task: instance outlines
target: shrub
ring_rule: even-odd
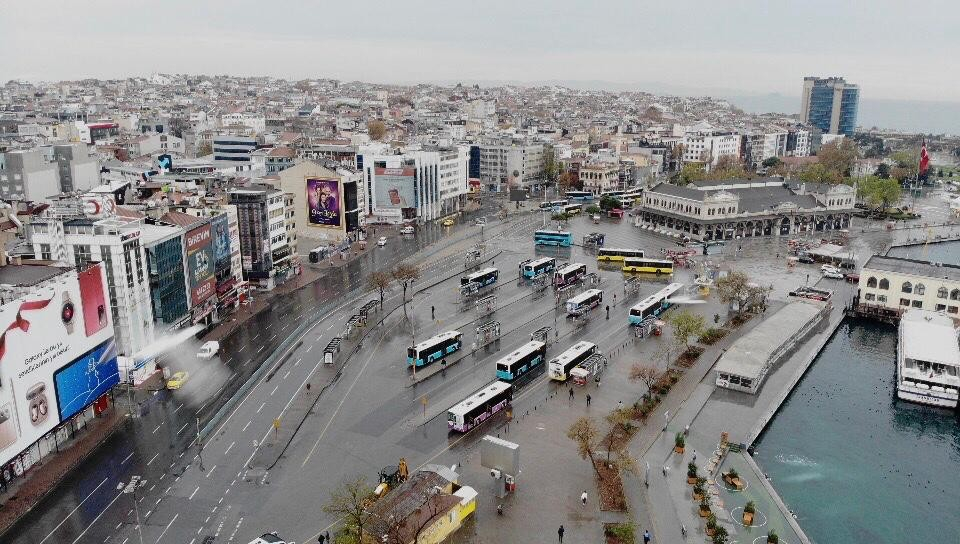
[[[715,529],[717,526],[717,519],[715,515],[711,514],[707,517],[706,526],[711,529]]]
[[[728,533],[726,529],[721,526],[716,526],[712,541],[713,544],[726,544],[728,541]]]
[[[698,339],[699,342],[708,345],[712,345],[724,337],[729,332],[723,328],[712,327],[705,330]]]
[[[680,448],[684,448],[685,446],[685,439],[684,435],[680,432],[677,432],[675,436],[675,447]]]
[[[779,537],[777,533],[773,530],[772,530],[768,532],[767,538],[767,542],[773,544],[778,544],[779,542]]]
[[[755,503],[752,501],[748,501],[744,507],[744,512],[754,514],[755,512]]]
[[[604,527],[604,535],[610,537],[615,538],[624,543],[633,543],[635,538],[635,528],[633,523],[618,523],[616,524],[609,524]]]
[[[697,477],[697,467],[695,463],[691,462],[688,465],[688,469],[687,471],[688,477],[695,478]]]

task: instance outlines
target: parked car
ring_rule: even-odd
[[[412,225],[409,225],[405,226],[400,229],[400,233],[405,235],[409,234],[413,234],[415,233],[415,229]]]
[[[823,277],[834,279],[844,279],[844,275],[838,271],[834,270],[824,270],[823,273]]]
[[[824,274],[829,272],[834,273],[839,273],[839,269],[833,265],[825,264],[821,266],[821,270]]]
[[[187,380],[189,377],[189,373],[185,371],[179,371],[174,373],[171,377],[167,382],[167,388],[170,390],[179,390]]]
[[[798,256],[798,262],[806,264],[813,264],[816,262],[815,261],[812,257],[807,254],[802,254]]]
[[[858,273],[846,273],[845,275],[844,273],[844,278],[847,282],[852,283],[858,283],[860,278],[860,277]]]
[[[441,224],[446,227],[453,226],[454,224],[454,220],[450,218],[448,218],[443,220]]]
[[[381,237],[377,240],[377,244],[379,247],[383,247],[385,246],[387,242],[387,238],[385,237]]]

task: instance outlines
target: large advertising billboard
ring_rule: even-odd
[[[107,305],[105,276],[100,265],[94,265],[78,275],[72,272],[62,275],[66,280],[4,305],[0,312],[0,391],[0,464],[5,464],[61,423],[79,412],[119,382],[111,316]]]
[[[214,265],[214,255],[211,236],[212,231],[210,223],[187,232],[187,252],[189,280],[192,304],[197,307],[215,293]]]
[[[211,218],[211,226],[215,261],[218,268],[224,268],[229,266],[231,255],[229,224],[228,217],[226,213],[221,213]]]
[[[313,178],[306,178],[308,223],[312,225],[331,228],[340,228],[342,224],[342,203],[338,180],[333,180]]]
[[[415,186],[416,182],[415,169],[411,167],[397,168],[383,168],[377,167],[375,173],[374,207],[381,209],[399,209],[416,207],[416,195]]]

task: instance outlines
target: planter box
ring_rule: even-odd
[[[695,476],[688,476],[687,480],[688,484],[693,485],[696,483],[697,477]]]
[[[753,521],[754,515],[753,513],[748,512],[744,512],[742,518],[743,522],[745,526],[751,526]]]
[[[685,450],[685,448],[681,446],[676,446],[674,449],[675,452],[679,454],[683,454]]]
[[[715,532],[716,532],[715,528],[712,528],[708,527],[705,529],[706,535],[711,537],[714,536]]]
[[[698,503],[702,500],[703,496],[703,494],[698,494],[694,493],[693,496],[694,501]]]
[[[711,513],[710,509],[703,510],[705,509],[700,508],[699,511],[699,516],[704,518],[708,517]]]

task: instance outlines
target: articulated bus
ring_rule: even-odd
[[[641,272],[673,275],[673,261],[668,259],[638,258],[631,258],[629,257],[624,259],[622,269],[623,272]]]
[[[463,277],[461,277],[461,286],[470,284],[471,283],[475,283],[482,287],[495,283],[498,278],[498,268],[486,268]]]
[[[448,410],[448,428],[460,432],[467,432],[510,404],[513,394],[513,388],[512,384],[497,380],[485,386]]]
[[[566,301],[565,307],[568,315],[577,316],[582,315],[588,311],[598,306],[602,302],[603,296],[602,290],[596,289],[588,289],[582,293]]]
[[[574,203],[562,207],[562,212],[571,215],[579,215],[582,211],[582,205]]]
[[[682,283],[672,283],[654,294],[649,296],[636,305],[630,308],[628,317],[630,325],[639,325],[642,321],[650,316],[658,316],[672,305],[669,297],[681,289],[683,285]]]
[[[539,341],[530,341],[500,360],[496,364],[496,375],[499,380],[511,382],[522,376],[544,362],[546,350],[546,344]]]
[[[568,247],[572,245],[573,239],[572,234],[567,231],[545,230],[537,230],[534,235],[534,241],[535,245],[547,245]]]
[[[581,263],[571,263],[555,271],[553,283],[555,287],[560,288],[578,282],[586,275],[587,271],[586,265]]]
[[[644,250],[634,249],[608,248],[599,248],[597,254],[597,261],[622,261],[626,258],[644,258]]]
[[[613,190],[609,191],[604,191],[599,194],[599,198],[602,200],[604,198],[617,198],[626,193],[626,191],[622,190]]]
[[[407,353],[407,363],[409,367],[415,365],[418,367],[429,364],[450,354],[458,350],[462,347],[462,334],[458,331],[454,330],[439,334],[412,347],[409,347]]]
[[[570,371],[598,351],[596,344],[586,341],[580,341],[575,344],[562,353],[556,358],[548,362],[548,374],[551,380],[566,381],[569,376]]]
[[[552,257],[545,257],[539,259],[531,260],[527,260],[520,263],[520,269],[523,277],[528,279],[554,270],[556,265],[556,259]]]
[[[568,191],[563,195],[571,202],[588,202],[593,201],[594,197],[593,193],[589,191]]]
[[[565,200],[547,201],[540,204],[539,207],[542,210],[558,210],[569,204],[569,201],[564,199]]]

